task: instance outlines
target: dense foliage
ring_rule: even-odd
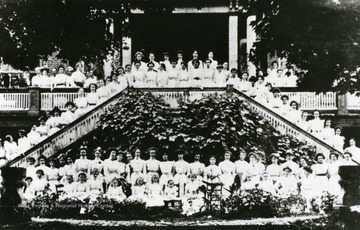
[[[220,95],[209,96],[190,102],[186,100],[180,101],[180,108],[173,110],[162,99],[154,96],[150,93],[138,91],[130,91],[119,98],[117,104],[111,108],[100,118],[99,125],[88,145],[99,146],[106,148],[110,146],[117,147],[122,150],[133,151],[138,147],[143,150],[152,146],[157,147],[160,152],[168,152],[170,159],[176,160],[175,151],[180,148],[187,152],[185,158],[191,161],[194,153],[199,152],[204,156],[206,162],[210,155],[215,155],[218,159],[222,158],[224,151],[228,150],[232,152],[234,159],[238,157],[239,148],[244,148],[247,152],[256,151],[266,160],[265,156],[277,151],[284,157],[284,153],[291,148],[294,152],[297,159],[301,155],[307,155],[311,160],[316,152],[313,148],[300,142],[281,135],[263,118],[258,114],[250,110],[245,102],[236,95],[230,92]]]
[[[338,87],[340,91],[352,90],[355,88],[359,89],[359,74],[356,70],[360,56],[360,48],[359,44],[360,38],[360,21],[357,19],[360,11],[360,5],[358,1],[346,0],[275,0],[271,1],[263,0],[249,1],[247,7],[249,11],[257,16],[257,21],[254,25],[255,30],[260,39],[256,46],[252,58],[257,60],[268,53],[276,54],[281,57],[286,57],[289,63],[295,64],[300,68],[307,71],[304,77],[300,79],[299,86],[307,90],[326,91],[331,88],[335,79],[340,80]]]

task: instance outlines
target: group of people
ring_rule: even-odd
[[[232,162],[232,154],[228,150],[224,154],[223,161],[217,164],[217,159],[213,156],[209,157],[209,164],[202,163],[200,153],[194,153],[194,161],[190,163],[184,160],[184,150],[176,150],[177,161],[170,161],[168,155],[164,153],[160,162],[157,158],[157,149],[152,147],[147,150],[149,156],[148,160],[141,159],[141,149],[136,149],[133,154],[111,148],[107,151],[108,159],[103,159],[104,153],[100,147],[95,149],[90,159],[88,159],[89,153],[86,147],[82,146],[79,151],[80,158],[74,160],[72,156],[62,154],[57,158],[50,159],[48,166],[46,157],[42,156],[37,159],[37,165],[35,159],[31,157],[27,159],[28,163],[23,196],[26,201],[31,201],[34,197],[43,195],[47,193],[55,193],[62,197],[67,196],[85,197],[92,195],[104,194],[120,201],[126,198],[144,200],[148,206],[163,206],[166,200],[178,199],[187,204],[191,203],[194,207],[201,208],[203,194],[200,190],[204,184],[215,184],[222,187],[222,191],[219,195],[223,197],[229,196],[233,183],[237,184],[240,189],[234,192],[239,192],[258,188],[270,193],[275,196],[287,197],[293,194],[301,194],[310,202],[312,198],[320,196],[325,191],[340,198],[342,197],[342,191],[339,182],[338,170],[340,165],[352,165],[351,153],[347,151],[343,156],[339,156],[335,153],[331,153],[329,159],[325,159],[324,155],[320,153],[316,155],[316,163],[310,166],[308,157],[301,157],[298,162],[293,161],[294,155],[292,151],[286,151],[286,161],[280,164],[280,157],[278,153],[270,154],[270,164],[265,165],[264,152],[252,152],[248,154],[241,148],[238,160]]]

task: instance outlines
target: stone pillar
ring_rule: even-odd
[[[234,12],[229,15],[229,70],[232,68],[237,68],[238,70],[238,43],[239,45],[238,38],[238,17],[237,13]]]
[[[3,190],[1,191],[0,208],[0,223],[16,223],[28,220],[27,219],[22,204],[22,194],[19,194],[19,192],[23,186],[23,179],[26,174],[26,168],[4,167],[1,170],[1,175],[3,179],[2,186],[3,184]]]
[[[247,18],[246,31],[246,42],[247,60],[247,67],[249,74],[249,76],[256,76],[256,68],[254,64],[249,60],[249,55],[251,51],[253,48],[253,46],[256,41],[256,34],[251,24],[254,21],[256,21],[256,16],[252,15],[254,16],[250,16]]]
[[[337,115],[347,115],[349,114],[348,107],[348,94],[343,94],[337,93]]]
[[[41,110],[41,97],[40,88],[38,87],[30,87],[29,89],[30,101],[30,105],[28,113],[28,115],[33,116],[38,116]]]

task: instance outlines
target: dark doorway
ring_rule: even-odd
[[[214,51],[214,59],[222,63],[228,60],[228,14],[182,14],[160,15],[155,15],[139,14],[130,16],[130,31],[132,39],[132,55],[137,51],[143,51],[145,56],[145,61],[148,61],[148,52],[155,52],[156,60],[163,60],[163,52],[168,51],[170,54],[170,59],[176,59],[176,50],[184,50],[184,60],[192,60],[192,52],[196,49],[199,54],[199,59],[205,60],[210,49]]]

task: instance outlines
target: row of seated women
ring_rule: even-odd
[[[230,151],[224,154],[224,160],[217,165],[215,157],[210,157],[210,164],[206,166],[200,162],[200,154],[195,154],[193,163],[189,163],[184,160],[184,154],[182,150],[177,151],[178,161],[168,161],[168,155],[164,153],[162,162],[156,159],[156,148],[149,148],[150,157],[147,161],[140,158],[140,150],[136,148],[133,159],[131,154],[127,152],[128,163],[123,162],[123,152],[119,152],[114,149],[109,150],[109,159],[102,161],[101,156],[102,152],[99,148],[94,151],[94,160],[87,159],[87,148],[80,148],[80,158],[74,162],[70,156],[66,157],[67,163],[60,167],[56,167],[56,159],[50,159],[50,167],[46,167],[46,157],[39,157],[39,165],[35,167],[34,159],[28,158],[27,177],[31,188],[25,196],[29,198],[47,191],[56,192],[59,185],[63,185],[64,194],[80,196],[80,195],[97,194],[105,192],[110,195],[122,199],[131,193],[131,197],[144,199],[151,202],[159,204],[165,201],[159,197],[170,199],[176,197],[181,198],[188,197],[190,193],[196,199],[201,197],[200,188],[204,183],[221,184],[223,188],[222,195],[227,197],[231,186],[235,181],[239,184],[242,190],[250,189],[259,187],[277,196],[288,196],[299,192],[298,183],[300,182],[300,192],[310,197],[320,196],[322,192],[327,191],[341,198],[342,192],[338,182],[338,167],[345,164],[349,165],[354,164],[351,160],[351,153],[347,152],[342,160],[335,154],[330,155],[329,163],[326,164],[324,154],[316,155],[317,163],[309,167],[307,159],[304,157],[299,160],[300,165],[293,161],[293,152],[286,152],[286,161],[280,165],[278,154],[271,154],[271,164],[265,166],[261,161],[260,153],[252,153],[248,154],[249,163],[246,159],[246,152],[241,149],[238,160],[232,163]],[[155,201],[150,198],[156,196]]]

